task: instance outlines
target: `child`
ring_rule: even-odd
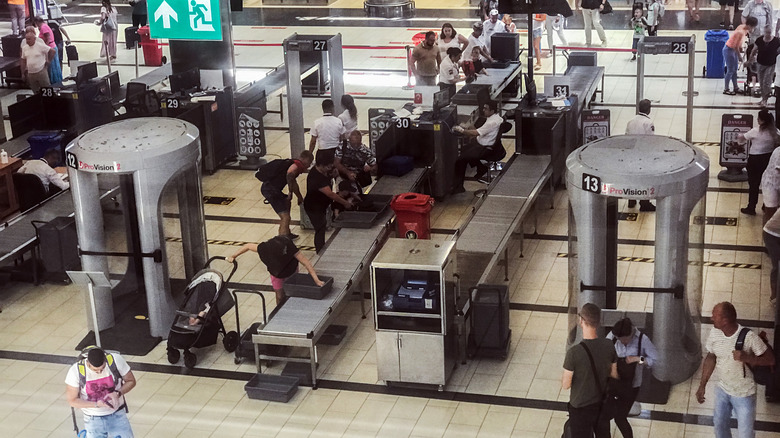
[[[479,51],[472,51],[472,60],[464,60],[462,66],[467,83],[474,81],[478,75],[482,74],[487,75],[487,71],[485,70],[483,65],[480,59]]]
[[[760,93],[760,89],[758,85],[758,75],[757,60],[758,50],[755,44],[749,44],[746,50],[746,55],[744,65],[747,75],[746,82],[748,85],[745,90],[745,95],[749,96],[753,94],[759,97]]]
[[[346,200],[353,200],[353,205],[357,205],[361,201],[359,188],[352,182],[348,180],[341,180],[338,185],[338,190],[337,194]],[[334,201],[331,206],[333,213],[335,219],[345,208],[339,203]]]
[[[642,3],[635,3],[633,7],[633,13],[629,25],[634,30],[632,48],[634,52],[630,61],[636,61],[636,51],[639,39],[646,34],[646,29],[648,28],[648,24],[643,15]]]

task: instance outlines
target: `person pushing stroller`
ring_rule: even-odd
[[[299,263],[304,266],[317,286],[321,286],[325,283],[319,279],[313,266],[306,256],[302,253],[288,236],[278,235],[267,241],[258,244],[250,243],[244,245],[226,260],[231,263],[239,256],[249,251],[258,253],[261,260],[266,266],[271,276],[271,283],[276,295],[277,307],[285,300],[283,288],[284,280],[297,272]]]

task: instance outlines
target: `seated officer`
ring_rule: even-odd
[[[28,174],[32,174],[38,177],[42,182],[48,194],[54,190],[50,188],[52,184],[58,188],[64,190],[69,188],[69,184],[66,180],[68,174],[62,174],[55,171],[53,167],[58,161],[61,153],[56,149],[48,149],[41,159],[27,161],[18,171],[18,173]]]
[[[479,161],[493,152],[493,148],[499,133],[500,127],[503,122],[503,118],[498,113],[498,109],[496,101],[489,101],[483,105],[483,112],[486,119],[483,125],[478,128],[466,129],[460,126],[455,127],[455,131],[469,137],[469,141],[462,146],[459,158],[456,162],[455,167],[454,182],[452,192],[454,194],[465,192],[463,185],[467,164],[471,163],[477,166],[477,174],[474,176],[478,179],[485,175],[488,170],[486,166]]]

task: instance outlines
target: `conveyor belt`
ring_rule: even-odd
[[[364,229],[340,228],[324,249],[314,265],[318,275],[334,277],[332,291],[321,300],[291,297],[279,308],[269,322],[252,337],[256,350],[258,371],[260,371],[260,359],[267,359],[311,363],[312,383],[316,388],[316,344],[340,306],[344,303],[352,285],[359,281],[390,231],[390,220],[393,214],[388,209],[372,228]],[[383,176],[371,190],[371,194],[390,195],[408,192],[419,185],[425,173],[425,169],[415,169],[403,177]],[[284,345],[294,347],[305,347],[310,349],[309,358],[297,358],[263,355],[257,354],[257,344]]]
[[[592,66],[569,66],[564,75],[570,79],[570,92],[579,96],[579,100],[580,110],[587,108],[590,103],[595,97],[600,82],[601,84],[602,103],[603,101],[604,73],[604,67]]]
[[[476,207],[476,211],[461,230],[456,245],[459,266],[463,266],[461,276],[464,286],[471,287],[486,281],[490,271],[494,268],[505,249],[512,234],[518,226],[522,224],[545,184],[550,184],[552,169],[550,156],[532,156],[515,154],[507,164],[502,175],[496,180],[481,203]]]

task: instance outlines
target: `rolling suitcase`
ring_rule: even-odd
[[[125,28],[125,35],[126,49],[132,49],[136,43],[140,43],[140,37],[137,32],[138,28],[133,26]]]
[[[75,45],[71,44],[65,47],[65,49],[67,56],[67,62],[79,60],[78,50],[77,49]]]

